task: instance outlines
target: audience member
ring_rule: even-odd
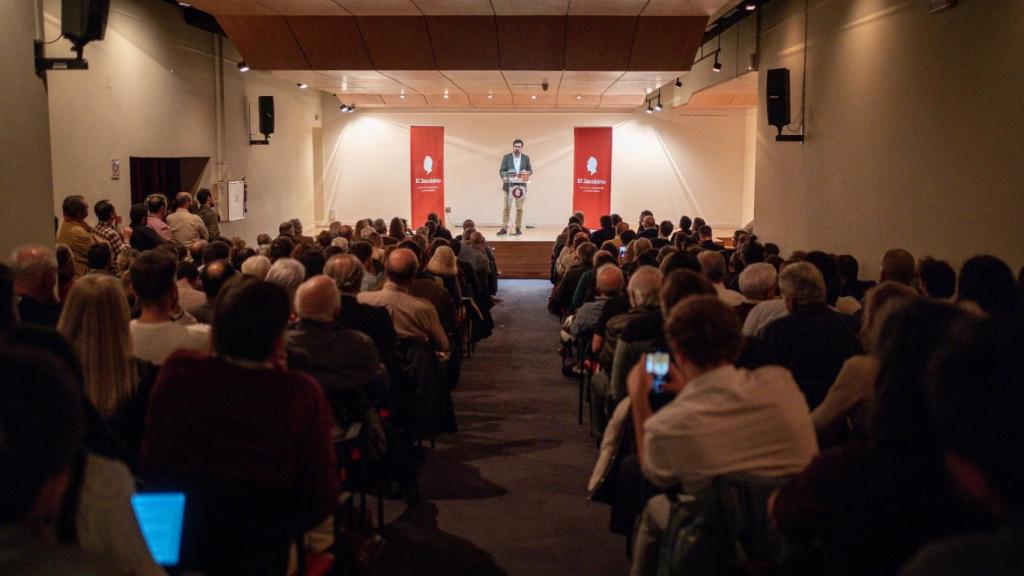
[[[201,217],[191,212],[192,200],[191,195],[187,192],[179,192],[174,198],[175,211],[165,217],[166,224],[170,227],[173,240],[187,247],[195,240],[209,238],[209,233]]]
[[[665,488],[679,483],[688,494],[696,494],[710,486],[713,479],[724,474],[740,473],[775,479],[800,472],[818,451],[808,409],[789,371],[773,365],[753,371],[733,367],[743,342],[740,325],[734,311],[714,295],[688,297],[672,307],[666,322],[666,336],[673,359],[664,389],[678,393],[674,399],[654,414],[649,397],[653,378],[639,362],[629,373],[628,384],[640,464],[646,478],[656,486]],[[660,536],[667,526],[671,504],[666,496],[657,496],[648,502],[637,534],[631,575],[654,574]]]
[[[114,270],[110,245],[103,242],[98,242],[89,248],[87,255],[87,272],[109,275],[114,275]]]
[[[987,255],[980,255],[971,258],[965,262],[961,269],[957,289],[957,298],[959,302],[970,302],[975,304],[988,314],[1019,314],[1021,295],[1017,287],[1011,270],[1004,262],[993,256]]]
[[[891,315],[882,331],[878,375],[868,443],[850,443],[820,454],[804,471],[779,491],[768,507],[778,527],[790,536],[815,543],[820,561],[803,569],[808,573],[832,575],[873,575],[894,574],[922,545],[937,538],[984,526],[960,499],[944,471],[943,455],[929,425],[924,374],[925,368],[949,331],[965,320],[966,313],[953,306],[919,299]]]
[[[59,301],[63,302],[66,298],[73,284],[76,277],[74,258],[70,248],[67,245],[59,243],[55,245],[55,255],[57,262],[57,296]]]
[[[584,241],[579,243],[576,249],[576,264],[566,271],[557,285],[551,297],[549,308],[553,311],[570,311],[573,296],[583,274],[588,271],[592,270],[594,254],[597,250],[596,246],[588,241]]]
[[[282,258],[288,258],[294,249],[295,248],[295,244],[291,237],[287,235],[282,235],[272,241],[267,255],[273,263]]]
[[[296,242],[311,245],[315,244],[315,238],[303,234],[303,226],[299,218],[292,218],[290,222],[293,228],[293,235]]]
[[[320,386],[310,376],[287,370],[285,363],[285,332],[291,308],[287,292],[281,287],[243,275],[226,283],[216,304],[212,335],[215,355],[183,350],[169,356],[151,393],[143,455],[143,473],[152,481],[180,486],[233,485],[249,490],[287,491],[295,498],[294,521],[299,530],[313,527],[330,514],[336,506],[339,489],[331,433],[333,420],[329,405]]]
[[[241,273],[254,277],[259,280],[265,280],[268,273],[272,265],[270,259],[262,255],[257,255],[248,259],[242,264]]]
[[[919,262],[918,271],[919,282],[918,289],[923,296],[938,300],[952,301],[956,293],[956,273],[947,262],[927,257]]]
[[[415,253],[405,248],[399,248],[392,252],[388,258],[386,269],[388,279],[380,291],[358,294],[359,303],[386,308],[391,317],[396,334],[400,338],[415,338],[431,343],[437,351],[448,351],[449,342],[435,308],[429,302],[408,294],[415,280],[418,265],[418,261]]]
[[[854,256],[847,254],[842,254],[837,257],[838,268],[840,279],[840,288],[839,293],[841,297],[846,296],[862,301],[867,290],[876,284],[872,281],[863,281],[858,278],[859,272],[859,264],[857,260]]]
[[[214,209],[216,205],[214,197],[208,189],[202,188],[196,193],[196,201],[199,205],[197,212],[207,230],[209,239],[213,240],[220,237],[220,232],[219,228],[220,216]]]
[[[714,241],[712,228],[703,223],[698,229],[699,246],[702,250],[723,251],[724,247],[718,244]]]
[[[306,271],[304,266],[296,260],[291,258],[280,258],[273,263],[267,274],[266,279],[267,282],[283,287],[287,292],[289,296],[289,302],[293,302],[295,292],[300,284],[306,279]]]
[[[165,243],[173,241],[173,237],[171,229],[165,221],[167,213],[167,199],[161,194],[151,194],[146,199],[146,204],[148,215],[145,224],[155,231]]]
[[[1024,328],[1018,320],[998,318],[974,321],[955,330],[934,358],[927,373],[930,422],[944,456],[947,471],[960,492],[990,511],[1000,526],[997,530],[953,537],[936,542],[924,549],[904,570],[903,576],[963,576],[983,574],[1017,576],[1024,572],[1024,537],[1021,520],[1024,515],[1024,446],[1020,442],[1024,429],[1020,415],[1024,409],[1024,365],[1018,348],[1024,339]]]
[[[153,228],[148,225],[148,218],[149,212],[146,204],[139,203],[132,206],[130,210],[130,225],[131,235],[129,239],[129,243],[132,248],[141,252],[153,249],[166,242]]]
[[[390,359],[395,348],[397,338],[391,318],[386,308],[373,306],[359,302],[358,297],[365,269],[354,255],[347,254],[333,257],[325,264],[324,274],[333,279],[341,295],[341,312],[337,321],[340,326],[360,331],[370,336],[376,346],[379,358],[386,364]]]
[[[711,283],[720,299],[728,305],[732,307],[740,306],[743,302],[743,295],[735,291],[727,289],[724,284],[726,272],[726,264],[725,259],[720,252],[711,250],[706,250],[697,255],[701,266],[703,273]]]
[[[133,263],[129,273],[131,288],[140,310],[139,316],[131,321],[130,328],[134,353],[137,358],[155,365],[162,365],[169,355],[180,348],[205,351],[210,347],[208,326],[203,325],[183,325],[173,321],[172,314],[178,305],[178,296],[175,282],[176,264],[173,258],[162,250],[151,250],[140,255]]]
[[[129,243],[125,238],[126,231],[120,228],[121,218],[113,205],[107,200],[100,200],[94,206],[94,212],[99,223],[92,229],[96,236],[106,242],[110,248],[114,274],[122,271],[117,266],[117,261],[121,254],[130,249]]]
[[[810,262],[798,262],[786,267],[779,276],[779,285],[789,314],[773,322],[766,327],[761,338],[765,344],[767,353],[772,362],[781,365],[791,370],[812,411],[820,404],[847,358],[861,352],[861,347],[856,338],[857,324],[852,317],[835,311],[826,304],[825,284],[821,272]]]
[[[195,264],[191,262],[179,262],[177,265],[176,276],[176,285],[178,293],[178,306],[183,310],[188,310],[202,304],[206,301],[206,296],[202,291],[196,288],[199,281],[199,273]]]
[[[74,270],[75,275],[84,275],[88,269],[88,251],[97,241],[92,228],[84,221],[88,214],[88,205],[81,195],[73,195],[65,198],[62,205],[63,220],[57,233],[56,242],[68,246],[73,256]]]
[[[186,309],[198,322],[205,324],[213,324],[214,307],[217,296],[224,284],[236,274],[235,269],[224,260],[213,260],[205,265],[200,275],[202,291],[205,295],[205,300],[202,304]]]
[[[35,324],[55,328],[63,307],[57,299],[58,266],[55,254],[51,249],[38,245],[26,245],[15,250],[12,256],[14,275],[14,291],[18,298],[17,308],[18,316],[22,322]]]
[[[600,228],[592,232],[591,240],[595,245],[600,246],[605,242],[613,240],[616,235],[610,215],[603,215],[599,217]]]
[[[739,275],[738,284],[744,301],[735,308],[742,324],[744,323],[751,310],[759,304],[775,299],[776,295],[777,272],[772,265],[762,262],[747,265]]]
[[[610,263],[599,266],[595,276],[596,297],[593,301],[585,303],[577,309],[569,326],[568,334],[577,339],[582,335],[591,332],[595,327],[606,302],[611,298],[617,296],[623,292],[625,280],[621,270],[616,265]]]
[[[869,289],[866,294],[862,326],[858,336],[866,354],[853,355],[844,364],[821,404],[811,412],[820,446],[830,446],[845,440],[851,434],[856,438],[865,438],[867,428],[866,421],[871,401],[874,396],[883,326],[892,314],[915,300],[917,293],[911,288],[902,284],[889,281]]]
[[[914,286],[916,278],[915,273],[916,262],[912,254],[905,250],[897,248],[887,251],[882,258],[880,272],[880,282],[891,281],[896,282],[910,286]]]

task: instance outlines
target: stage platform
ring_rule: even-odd
[[[500,227],[481,226],[477,227],[484,235],[493,250],[501,279],[549,279],[550,261],[555,239],[562,229],[558,227],[547,227],[525,228],[521,236],[497,236]]]

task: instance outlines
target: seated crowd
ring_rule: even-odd
[[[222,237],[209,191],[176,194],[171,211],[166,198],[156,193],[130,209],[130,225],[124,227],[115,206],[104,199],[92,207],[97,223],[89,224],[89,207],[80,195],[66,197],[55,247],[22,245],[0,269],[0,493],[3,539],[0,572],[43,574],[109,574],[163,575],[145,545],[129,501],[135,491],[182,491],[189,502],[181,563],[205,574],[284,574],[292,540],[335,516],[345,492],[358,491],[415,502],[422,441],[457,429],[451,395],[470,347],[490,334],[498,278],[490,246],[470,221],[456,237],[432,214],[423,226],[412,231],[402,219],[362,219],[352,226],[335,222],[315,237],[306,235],[298,218],[281,223],[276,237],[261,233],[254,249],[239,238]]]
[[[579,379],[581,404],[589,402],[591,435],[600,439],[598,461],[588,487],[591,500],[611,505],[610,530],[625,536],[633,574],[830,574],[841,575],[1024,574],[1024,450],[1019,439],[1024,430],[1024,356],[1018,351],[1024,335],[1024,269],[1016,280],[1009,266],[993,256],[981,255],[965,261],[958,274],[948,263],[895,248],[882,255],[878,283],[861,280],[856,258],[819,251],[794,251],[784,260],[779,249],[744,228],[720,243],[704,220],[683,216],[677,226],[644,211],[635,231],[617,215],[601,216],[598,230],[588,230],[581,213],[574,214],[554,243],[549,310],[562,318],[563,374]],[[667,375],[656,375],[654,353],[671,356]]]

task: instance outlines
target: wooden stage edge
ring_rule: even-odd
[[[499,274],[499,279],[548,279],[549,275],[551,256],[554,245],[554,240],[510,240],[506,241],[489,239],[488,242],[493,250]]]

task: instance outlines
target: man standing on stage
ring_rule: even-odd
[[[514,201],[516,206],[515,235],[522,235],[522,219],[525,196],[513,198],[508,194],[509,188],[509,178],[518,176],[523,178],[524,174],[527,178],[533,173],[529,157],[522,153],[523,143],[522,139],[515,139],[513,143],[513,152],[505,155],[498,170],[503,182],[503,190],[505,194],[503,201],[502,229],[496,235],[504,235],[508,233],[508,227],[512,202]]]

